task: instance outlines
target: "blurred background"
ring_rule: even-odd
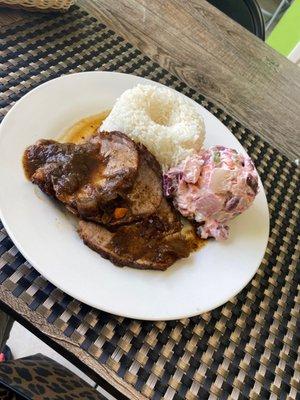
[[[280,53],[288,58],[292,61],[300,65],[300,0],[207,0],[213,5],[260,38]]]

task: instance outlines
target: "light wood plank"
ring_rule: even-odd
[[[156,0],[149,1],[137,0],[78,0],[80,5],[146,54],[191,87],[199,91],[243,124],[258,134],[293,160],[299,156],[300,150],[300,69],[250,33],[203,0],[174,0],[170,1]]]

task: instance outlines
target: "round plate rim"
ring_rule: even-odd
[[[266,205],[266,209],[268,216],[266,229],[267,233],[264,243],[264,251],[252,275],[245,281],[243,283],[240,288],[233,292],[231,296],[221,300],[211,307],[200,312],[196,312],[165,316],[151,317],[144,317],[140,315],[136,315],[123,313],[121,314],[117,311],[105,306],[100,308],[95,302],[87,301],[69,290],[66,290],[60,285],[59,278],[56,280],[40,269],[36,262],[32,258],[23,247],[21,243],[16,239],[15,234],[7,222],[0,203],[0,218],[5,229],[18,250],[31,265],[45,278],[65,293],[77,300],[99,310],[115,315],[118,315],[127,318],[149,321],[164,321],[177,320],[185,318],[190,318],[213,310],[223,305],[236,296],[239,292],[245,288],[255,275],[263,259],[266,250],[269,237],[269,231],[270,227],[269,218],[269,210],[265,192],[263,192]],[[111,71],[85,71],[87,72],[82,72],[67,74],[49,80],[39,85],[31,90],[19,99],[7,113],[0,124],[0,141],[1,139],[1,133],[5,126],[6,122],[9,117],[16,109],[20,103],[26,99],[34,92],[41,90],[55,81],[63,79],[67,79],[75,75],[100,74],[115,75],[119,75],[131,77],[133,76],[149,83],[165,87],[174,90],[181,95],[203,108],[203,107],[192,99],[170,87],[150,79],[141,77],[137,75],[123,73]],[[210,113],[211,117],[217,119],[228,130],[226,126],[213,115],[210,111],[206,110]],[[260,178],[259,178],[262,189],[263,187]],[[1,150],[1,142],[0,144],[0,152]],[[234,138],[239,142],[238,139]]]

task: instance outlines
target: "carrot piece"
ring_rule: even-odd
[[[120,219],[124,217],[126,214],[128,210],[127,208],[116,208],[114,211],[114,216],[116,219]]]

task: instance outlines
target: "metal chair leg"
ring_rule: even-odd
[[[289,6],[290,5],[290,1],[288,0],[282,0],[277,8],[270,19],[269,20],[266,25],[266,31],[267,33],[272,24],[276,19],[279,15],[284,9],[285,6]]]

